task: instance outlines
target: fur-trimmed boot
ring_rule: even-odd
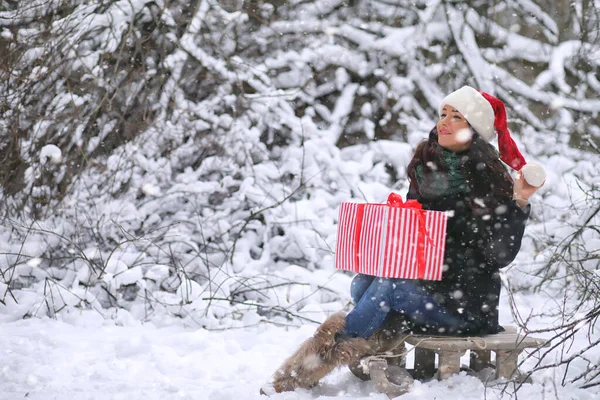
[[[298,388],[309,388],[313,386],[334,369],[339,366],[346,365],[371,352],[369,343],[364,338],[337,338],[336,334],[343,332],[345,325],[345,313],[339,312],[330,317],[321,325],[317,329],[314,335],[303,343],[295,353],[287,359],[284,362],[274,375],[273,387],[276,392],[292,391]]]

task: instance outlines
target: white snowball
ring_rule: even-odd
[[[50,144],[43,147],[40,152],[40,161],[43,165],[48,161],[53,162],[51,163],[57,164],[62,160],[62,154],[61,149],[54,145]]]
[[[542,185],[546,179],[546,173],[544,169],[540,164],[536,163],[527,163],[521,170],[522,175],[526,182],[533,186],[538,187]]]

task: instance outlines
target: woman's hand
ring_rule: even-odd
[[[529,199],[538,189],[544,185],[544,183],[538,187],[530,185],[522,176],[521,171],[519,171],[514,182],[513,189],[513,198],[522,209],[527,206]]]

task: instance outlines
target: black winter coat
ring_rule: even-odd
[[[526,222],[530,213],[530,205],[523,210],[512,200],[497,209],[497,212],[485,217],[474,215],[466,203],[463,195],[425,199],[409,191],[407,198],[419,201],[425,210],[453,211],[453,216],[448,218],[444,270],[442,281],[418,281],[421,286],[435,298],[450,313],[467,322],[461,334],[475,334],[496,333],[502,330],[498,323],[498,309],[501,284],[499,270],[513,261],[520,248]]]

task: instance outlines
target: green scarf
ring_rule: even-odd
[[[468,183],[460,170],[460,156],[453,152],[446,149],[442,148],[442,157],[446,170],[444,171],[431,171],[423,172],[423,166],[420,164],[416,166],[416,176],[421,194],[426,198],[433,198],[443,196],[455,195],[461,193],[466,193],[470,191]]]

